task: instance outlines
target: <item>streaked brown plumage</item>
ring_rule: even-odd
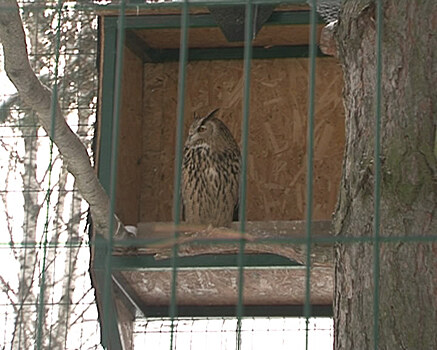
[[[196,117],[190,127],[189,132],[184,148],[182,175],[182,202],[185,221],[190,224],[212,225],[214,227],[229,227],[234,217],[234,212],[238,207],[238,201],[240,170],[240,150],[230,131],[222,121],[214,117],[217,110],[216,110],[203,117]]]

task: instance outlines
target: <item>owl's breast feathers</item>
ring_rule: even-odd
[[[182,186],[182,197],[184,202],[186,222],[196,224],[210,224],[214,226],[229,226],[232,221],[234,209],[238,202],[238,198],[240,169],[240,155],[238,149],[226,149],[219,151],[213,151],[209,146],[205,145],[205,147],[192,147],[184,149],[184,154]]]

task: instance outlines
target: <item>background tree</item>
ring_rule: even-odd
[[[380,236],[388,239],[380,243],[379,290],[374,294],[373,243],[338,244],[336,250],[334,319],[335,325],[335,349],[437,349],[436,253],[430,240],[437,232],[436,193],[436,155],[435,150],[437,115],[437,91],[435,87],[437,80],[437,2],[433,0],[384,0],[382,10],[383,27],[382,39],[381,164]],[[340,193],[335,219],[335,232],[340,237],[372,238],[374,222],[374,200],[375,160],[374,156],[375,118],[375,98],[377,70],[375,50],[377,37],[376,28],[376,0],[345,0],[336,34],[345,83],[344,98],[346,113],[346,145]],[[378,300],[377,330],[379,334],[379,346],[374,347],[374,317],[373,306]]]
[[[93,348],[98,346],[98,324],[93,292],[87,271],[88,239],[85,228],[87,208],[80,195],[74,189],[74,181],[55,146],[53,149],[34,112],[23,101],[18,93],[13,93],[8,96],[2,96],[0,107],[3,136],[8,133],[14,136],[2,140],[2,153],[9,155],[1,193],[5,217],[0,219],[7,224],[8,232],[2,232],[2,243],[9,239],[11,259],[9,263],[15,272],[1,275],[2,297],[10,306],[10,313],[5,315],[3,344],[11,343],[11,348],[32,349],[36,343],[58,349],[65,348],[67,343],[73,343],[80,347]],[[73,10],[67,7],[59,8],[52,1],[38,4],[22,4],[21,14],[27,33],[30,63],[40,80],[47,86],[57,86],[59,104],[68,122],[90,154],[94,128],[97,86],[96,63],[97,21],[93,12]],[[8,16],[14,8],[2,1],[2,12]],[[41,322],[35,322],[35,317],[41,316]]]

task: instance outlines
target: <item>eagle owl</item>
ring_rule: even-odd
[[[182,171],[182,188],[181,192],[183,208],[183,219],[189,224],[211,225],[215,227],[229,227],[233,219],[238,219],[238,204],[240,169],[240,150],[230,131],[224,123],[215,117],[217,109],[205,116],[195,118],[190,128],[184,147]]]

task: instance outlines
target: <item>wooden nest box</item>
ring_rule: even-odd
[[[299,263],[305,262],[305,249],[302,242],[305,232],[307,154],[307,131],[309,83],[309,10],[307,6],[282,5],[265,14],[253,43],[253,57],[251,65],[249,147],[247,177],[247,230],[255,238],[293,238],[298,240],[286,245],[248,242],[244,290],[245,314],[260,315],[297,314],[305,301],[305,267]],[[108,190],[113,132],[118,131],[118,155],[116,193],[116,213],[126,225],[136,225],[139,229],[138,238],[151,238],[157,224],[172,221],[176,121],[177,115],[181,10],[177,8],[154,7],[126,13],[122,67],[118,77],[117,37],[118,13],[102,12],[100,18],[100,83],[97,152],[97,169],[103,185]],[[241,131],[243,104],[243,70],[244,42],[226,37],[226,31],[214,12],[205,7],[191,7],[189,11],[188,48],[184,108],[186,133],[195,113],[200,114],[219,108],[218,117],[227,124],[237,141],[241,142]],[[342,101],[342,75],[338,60],[318,53],[316,60],[313,197],[313,235],[330,235],[330,220],[335,207],[340,180],[344,143],[344,113]],[[178,274],[177,302],[180,314],[205,315],[234,314],[238,296],[237,244],[230,248],[212,248],[211,244],[203,246],[197,254],[191,250],[178,260],[185,267]],[[150,250],[138,250],[134,252],[118,251],[114,253],[113,275],[118,317],[127,320],[133,307],[145,315],[166,315],[170,301],[171,279],[170,259],[157,260]],[[330,307],[332,301],[333,285],[331,248],[315,244],[312,251],[311,304]],[[114,98],[119,87],[121,91],[120,111],[118,125],[114,125],[116,104]],[[319,34],[323,25],[320,20],[317,28]]]

